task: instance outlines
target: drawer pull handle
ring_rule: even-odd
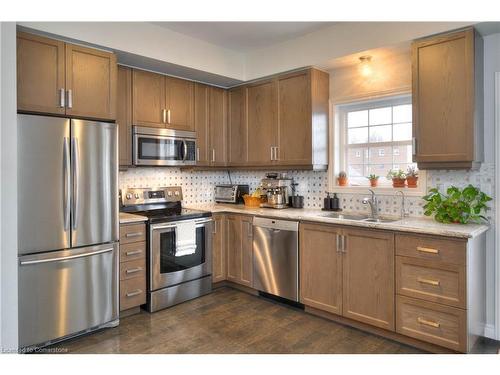
[[[126,252],[126,256],[130,256],[138,254],[141,254],[142,252],[142,250],[135,250],[133,251],[128,251]]]
[[[440,285],[440,281],[438,280],[434,280],[421,278],[417,278],[417,281],[424,284],[430,284],[428,285],[438,286]]]
[[[137,290],[132,292],[126,293],[126,297],[133,297],[138,295],[142,293],[143,291],[140,289]]]
[[[434,254],[439,254],[439,250],[431,248],[421,247],[417,247],[417,251],[425,253]]]
[[[438,328],[440,327],[440,323],[428,320],[424,318],[418,317],[417,320],[418,323],[429,326],[436,328]]]
[[[143,232],[137,232],[133,233],[129,233],[125,234],[126,239],[127,238],[138,237],[143,235]]]
[[[126,274],[131,274],[136,273],[142,271],[142,267],[135,267],[137,268],[128,269],[126,270]]]

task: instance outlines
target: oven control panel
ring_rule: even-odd
[[[143,204],[161,203],[182,201],[182,188],[178,186],[172,187],[148,188],[129,188],[120,190],[120,201],[123,206],[129,206]]]

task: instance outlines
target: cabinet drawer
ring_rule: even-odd
[[[423,299],[428,301],[442,303],[448,305],[462,308],[466,308],[465,267],[462,266],[413,258],[396,256],[396,289],[398,294]]]
[[[121,245],[120,246],[120,262],[123,262],[145,258],[146,248],[146,242],[137,242]]]
[[[124,280],[141,277],[145,278],[146,273],[145,268],[146,263],[145,258],[141,258],[143,259],[134,260],[126,262],[120,263],[120,280]]]
[[[397,295],[396,322],[396,331],[401,334],[462,352],[466,352],[466,314],[465,310],[422,301]]]
[[[120,311],[126,310],[146,303],[146,281],[144,277],[121,281],[120,284]]]
[[[428,236],[408,235],[396,234],[396,255],[406,256],[439,261],[461,265],[465,265],[466,259],[466,241],[462,240],[446,239]]]
[[[143,224],[135,224],[131,225],[122,225],[120,228],[120,243],[123,244],[137,242],[143,242],[146,240],[145,225]]]

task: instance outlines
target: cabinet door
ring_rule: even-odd
[[[213,245],[212,256],[212,280],[214,283],[226,280],[226,241],[225,222],[224,215],[213,215],[214,225]]]
[[[119,142],[119,164],[122,166],[128,166],[132,164],[132,113],[132,71],[129,67],[118,66],[117,93],[117,108],[116,121],[118,126]]]
[[[17,107],[19,111],[38,112],[44,113],[65,114],[65,107],[63,102],[65,97],[64,56],[65,47],[63,42],[33,35],[21,32],[17,32]]]
[[[279,113],[278,117],[279,121],[278,126],[278,163],[285,165],[310,165],[312,162],[312,130],[311,123],[312,119],[311,108],[311,75],[309,70],[293,74],[283,76],[278,79],[278,109]]]
[[[332,226],[316,224],[300,224],[300,301],[305,305],[340,315],[342,314],[342,254],[338,246],[341,230]]]
[[[245,87],[239,87],[228,91],[228,161],[229,165],[245,165],[247,162],[247,132],[246,109],[246,91]]]
[[[197,142],[196,159],[197,165],[204,166],[208,165],[210,160],[209,156],[209,144],[208,111],[208,93],[209,89],[208,86],[202,84],[196,83],[194,89],[194,110],[195,114],[194,119]]]
[[[248,163],[252,165],[269,165],[273,158],[272,147],[276,146],[277,111],[276,98],[276,82],[273,80],[257,83],[247,87],[248,123]]]
[[[240,216],[241,242],[241,278],[240,283],[249,287],[251,287],[253,282],[253,232],[252,234],[253,226],[253,216]]]
[[[134,69],[132,79],[133,112],[132,119],[133,125],[152,127],[165,127],[166,118],[165,97],[165,84],[163,75]]]
[[[112,53],[70,44],[66,44],[66,64],[65,68],[66,76],[66,88],[68,95],[66,106],[66,113],[67,115],[99,119],[112,120],[116,119],[117,63],[116,65],[116,56]]]
[[[226,121],[227,99],[227,94],[225,90],[213,87],[209,87],[209,121],[210,143],[210,155],[211,165],[216,166],[222,166],[226,165]]]
[[[194,82],[166,76],[165,78],[166,108],[168,112],[167,117],[167,127],[173,129],[189,131],[194,131]]]
[[[394,295],[395,291],[394,280],[394,234],[367,230],[348,229],[343,231],[345,242],[343,258],[343,316],[389,330],[394,330]]]
[[[445,162],[469,162],[474,161],[474,30],[470,29],[465,31],[434,37],[416,42],[412,44],[413,94],[413,116],[414,136],[417,142],[415,160],[420,163]]]
[[[226,220],[227,240],[226,244],[227,274],[227,280],[238,283],[240,283],[242,274],[241,273],[242,249],[241,242],[241,223],[238,215],[227,215]]]

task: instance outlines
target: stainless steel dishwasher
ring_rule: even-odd
[[[279,220],[264,218],[254,217],[253,222],[253,287],[257,290],[298,302],[298,222],[285,220]]]

